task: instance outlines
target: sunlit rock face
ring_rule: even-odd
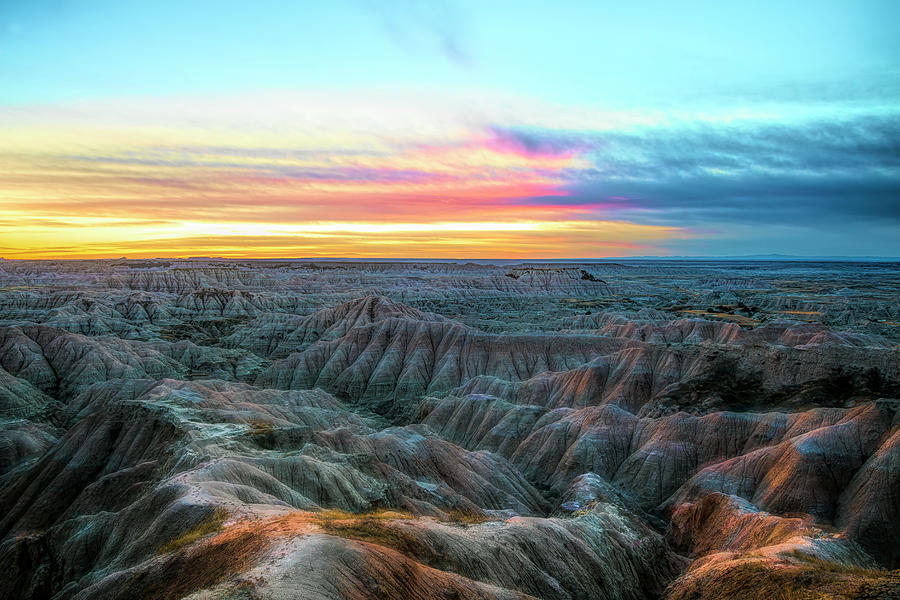
[[[344,263],[120,260],[41,263],[3,260],[0,277],[0,598],[485,599],[891,598],[899,595],[900,517],[900,265],[878,264],[628,262],[575,264]]]

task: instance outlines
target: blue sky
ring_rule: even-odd
[[[136,2],[37,0],[0,6],[0,127],[16,128],[26,114],[32,127],[69,127],[74,105],[80,125],[101,136],[109,111],[138,123],[154,101],[162,108],[150,119],[155,127],[169,129],[199,122],[210,131],[248,127],[239,110],[224,124],[180,109],[183,102],[204,102],[214,108],[258,95],[282,94],[308,106],[310,96],[335,99],[335,105],[371,100],[379,109],[355,122],[360,130],[391,129],[366,147],[396,144],[395,133],[405,119],[388,105],[444,97],[439,110],[428,100],[427,117],[406,124],[404,136],[432,148],[436,131],[450,121],[471,129],[469,137],[497,139],[526,156],[573,156],[573,163],[555,169],[551,193],[520,198],[517,206],[583,207],[577,218],[681,228],[686,233],[660,242],[650,250],[679,254],[797,253],[804,254],[900,255],[900,38],[900,1],[697,2],[440,2],[349,0],[326,2]],[[63,148],[28,150],[10,144],[2,150],[19,158],[36,151],[32,161],[76,154]],[[332,139],[347,139],[343,115],[318,117],[342,122]],[[116,147],[115,152],[138,155],[147,149],[136,143],[135,148]],[[8,185],[0,202],[13,203],[18,189]],[[317,148],[325,160],[335,152],[333,142]],[[248,142],[247,155],[264,151]]]
[[[891,1],[701,2],[436,2],[356,0],[325,2],[139,2],[37,0],[4,4],[0,63],[5,83],[0,96],[4,102],[28,102],[138,94],[241,91],[256,87],[314,88],[390,86],[493,88],[556,101],[611,106],[680,106],[684,103],[731,103],[778,96],[787,99],[815,100],[822,95],[886,95],[896,100],[900,66],[899,3]]]

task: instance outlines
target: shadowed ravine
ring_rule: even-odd
[[[516,265],[122,260],[69,262],[0,262],[0,599],[283,599],[448,598],[635,599],[900,598],[900,275],[894,264],[650,262]]]

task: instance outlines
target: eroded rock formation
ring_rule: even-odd
[[[531,598],[560,599],[897,597],[899,593],[900,511],[900,369],[899,268],[776,263],[741,266],[680,263],[479,265],[208,260],[164,261],[1,262],[0,289],[0,597],[37,599],[102,598]]]

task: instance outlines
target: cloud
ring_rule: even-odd
[[[566,204],[601,203],[625,216],[648,222],[671,222],[686,226],[712,222],[801,223],[828,227],[845,221],[884,220],[900,223],[900,112],[892,112],[817,120],[754,120],[731,122],[685,122],[669,126],[643,127],[620,131],[592,132],[504,129],[499,135],[531,148],[579,152],[589,157],[590,166],[566,171]]]
[[[454,5],[444,0],[358,0],[363,6],[378,18],[388,35],[396,44],[412,53],[419,53],[423,48],[436,51],[458,66],[467,67],[472,63],[471,55],[467,49],[464,33],[463,20],[460,13]]]
[[[612,253],[613,244],[628,244],[627,238],[593,237],[610,230],[586,227],[601,222],[649,226],[647,230],[626,229],[639,245],[649,231],[659,232],[655,253],[689,244],[694,248],[742,228],[748,249],[779,252],[765,232],[790,226],[810,229],[818,240],[827,232],[850,231],[861,248],[889,246],[892,231],[900,235],[900,107],[837,105],[829,109],[784,106],[774,109],[709,113],[621,114],[528,103],[481,102],[413,97],[350,98],[275,94],[252,103],[248,97],[157,103],[145,99],[92,107],[20,107],[0,111],[0,161],[9,167],[0,173],[0,220],[11,223],[27,217],[63,222],[72,216],[140,220],[130,235],[124,227],[89,226],[110,233],[109,247],[139,238],[158,244],[159,222],[282,224],[365,221],[374,223],[495,222],[585,222],[582,235],[525,233],[503,241],[520,244],[534,255],[582,256]],[[32,225],[33,245],[58,242],[61,227]],[[460,230],[434,246],[439,251],[472,237]],[[370,248],[363,238],[350,236],[341,243]],[[67,234],[74,240],[84,235],[86,225]],[[427,249],[428,236],[415,242]]]

